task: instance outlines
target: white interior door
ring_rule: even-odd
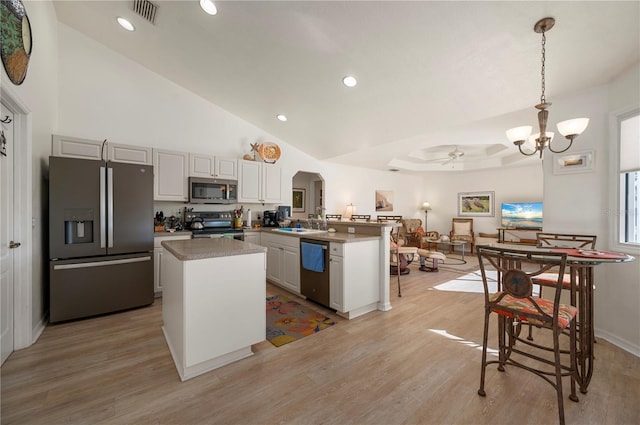
[[[1,125],[0,142],[0,333],[0,364],[4,362],[14,350],[14,258],[13,252],[15,244],[14,237],[13,204],[14,183],[13,172],[13,115],[2,105],[0,116]]]

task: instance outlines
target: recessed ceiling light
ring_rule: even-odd
[[[217,9],[215,5],[212,0],[200,0],[200,5],[201,7],[207,14],[212,15],[216,15],[217,13]]]
[[[343,81],[343,84],[348,87],[354,87],[357,85],[357,81],[355,77],[351,76],[345,76],[342,81]]]
[[[277,117],[277,119],[283,122],[286,122],[287,121],[287,117],[283,114],[278,114]]]
[[[117,17],[117,20],[118,24],[126,30],[129,31],[135,31],[135,28],[133,24],[128,20],[122,17]]]

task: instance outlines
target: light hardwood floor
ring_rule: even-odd
[[[402,276],[403,298],[396,298],[395,278],[391,280],[392,311],[371,313],[349,322],[315,305],[336,320],[336,325],[321,332],[278,348],[266,341],[253,347],[256,355],[184,382],[180,382],[161,331],[161,300],[147,308],[48,327],[34,346],[12,354],[1,370],[1,416],[3,424],[355,424],[557,424],[556,394],[550,385],[528,372],[511,368],[500,374],[493,365],[487,369],[486,398],[478,396],[483,312],[481,294],[438,290],[433,286],[461,275],[444,269],[437,273],[422,273],[412,264],[410,275]],[[564,401],[567,424],[640,424],[640,359],[600,339],[596,345],[595,373],[587,395],[579,393],[580,403]],[[268,284],[268,295],[283,291]]]

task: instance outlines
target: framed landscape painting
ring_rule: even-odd
[[[495,192],[491,191],[485,192],[464,192],[458,193],[458,216],[468,216],[491,217],[495,216],[495,211],[494,207],[495,199]]]

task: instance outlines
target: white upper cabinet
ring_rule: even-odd
[[[248,202],[257,203],[261,202],[261,182],[262,164],[258,162],[254,161],[239,160],[238,163],[239,174],[238,183],[238,202]]]
[[[237,160],[217,157],[208,155],[196,154],[191,153],[189,156],[189,175],[192,177],[213,177],[223,179],[234,180],[238,180],[237,165]]]
[[[214,177],[214,157],[207,155],[189,153],[189,176],[194,177]]]
[[[82,159],[101,160],[147,165],[152,165],[152,149],[147,147],[120,144],[95,140],[83,139],[64,136],[52,135],[52,156],[66,157]]]
[[[83,139],[65,136],[53,135],[52,138],[52,156],[84,159],[103,160],[102,150],[104,141],[102,141]]]
[[[181,152],[153,149],[154,183],[154,201],[177,201],[184,202],[188,201],[189,154]]]
[[[135,164],[152,165],[152,148],[119,144],[107,142],[107,156],[109,161]]]
[[[254,161],[238,160],[238,183],[239,191],[238,202],[269,203],[279,203],[282,199],[282,170],[280,166],[275,164],[270,164]]]
[[[215,157],[215,167],[214,169],[215,173],[215,177],[223,179],[236,180],[238,179],[238,170],[237,165],[238,163],[236,159],[224,158],[219,157]]]
[[[279,165],[262,163],[262,184],[263,202],[268,203],[278,203],[282,201],[282,170]]]

